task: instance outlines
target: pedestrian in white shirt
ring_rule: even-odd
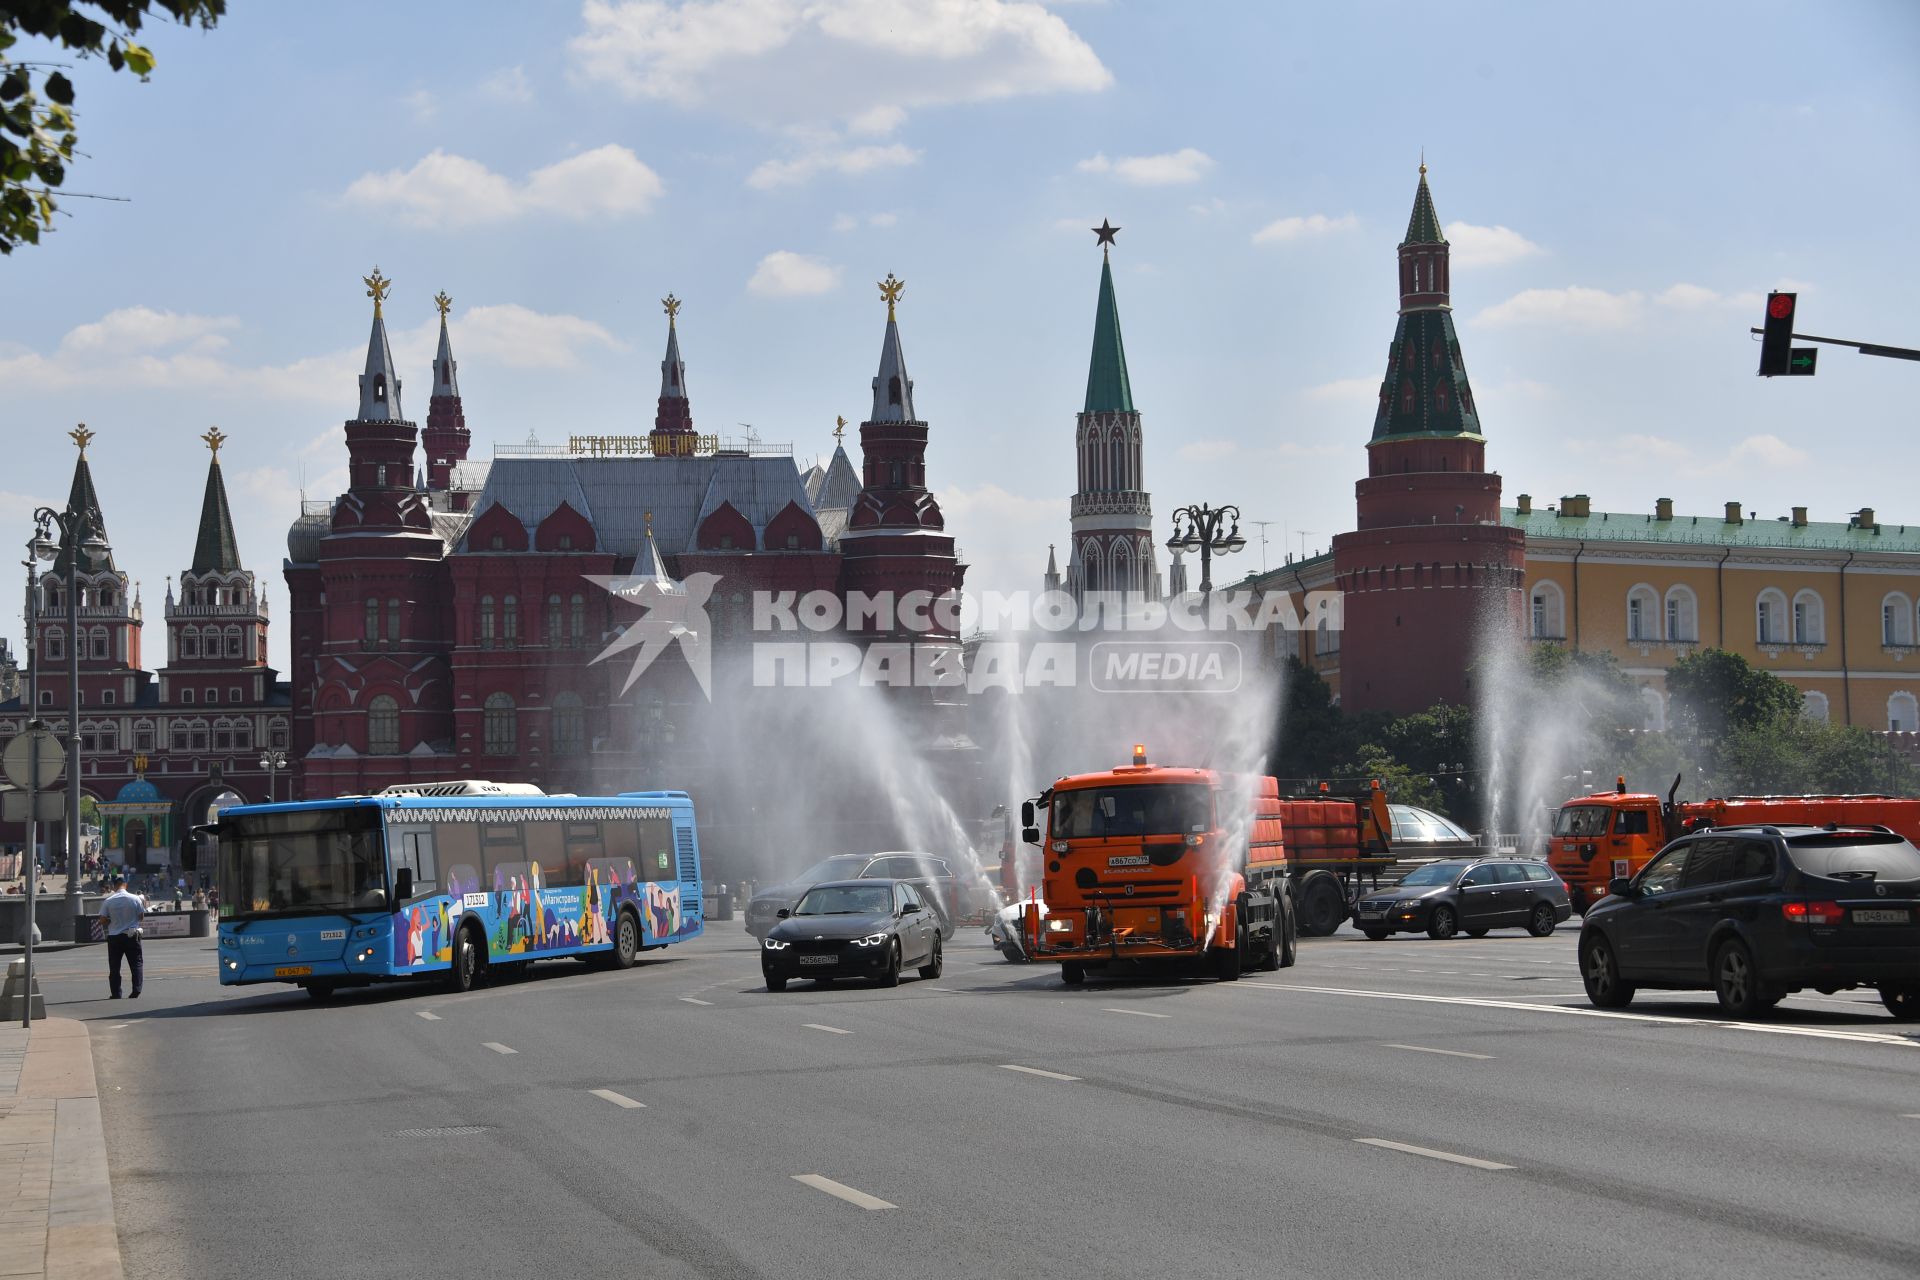
[[[141,925],[146,909],[143,899],[127,890],[124,875],[116,874],[111,877],[112,893],[102,902],[100,914],[107,927],[110,999],[120,999],[122,995],[121,964],[124,956],[131,972],[131,998],[139,998],[143,984],[143,954]]]

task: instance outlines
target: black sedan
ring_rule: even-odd
[[[1546,937],[1573,913],[1568,888],[1545,863],[1515,857],[1436,861],[1417,868],[1392,888],[1370,892],[1355,905],[1354,921],[1370,940],[1380,941],[1393,932],[1423,930],[1436,939],[1450,938],[1463,931],[1474,937],[1484,936],[1491,928],[1523,927],[1536,937]]]
[[[824,986],[839,978],[863,978],[885,987],[898,986],[903,967],[915,966],[923,979],[938,979],[943,969],[941,924],[914,884],[905,880],[857,879],[819,883],[808,890],[792,910],[780,910],[778,921],[761,942],[762,971],[769,991],[782,992],[790,979],[805,978]]]
[[[1581,932],[1579,962],[1588,999],[1602,1009],[1625,1006],[1640,988],[1713,990],[1725,1012],[1744,1019],[1763,1015],[1788,994],[1810,988],[1827,994],[1861,985],[1876,988],[1885,1007],[1898,1019],[1920,1019],[1920,850],[1885,828],[1766,826],[1718,828],[1684,837],[1667,846],[1636,878],[1612,880],[1608,895],[1587,912]]]

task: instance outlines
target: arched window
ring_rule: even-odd
[[[1759,594],[1756,603],[1756,641],[1761,644],[1781,644],[1787,641],[1787,603],[1784,593],[1776,589],[1767,589]]]
[[[1131,547],[1125,542],[1116,542],[1113,551],[1112,589],[1121,592],[1133,591],[1137,589]]]
[[[397,643],[401,636],[401,601],[397,598],[390,598],[387,602],[387,638],[390,643]]]
[[[902,392],[901,381],[898,376],[889,377],[888,391],[888,405],[898,406],[902,404]]]
[[[96,660],[103,660],[108,657],[109,637],[105,627],[95,627],[91,633],[91,657]]]
[[[1649,731],[1663,731],[1666,727],[1666,710],[1665,699],[1659,690],[1649,687],[1644,687],[1639,691],[1642,704],[1642,729]]]
[[[563,639],[562,618],[562,600],[558,592],[547,596],[546,608],[545,640],[550,647],[560,647]]]
[[[253,744],[253,727],[250,721],[240,720],[235,722],[233,730],[234,736],[235,749],[243,752],[252,750]]]
[[[1084,546],[1084,584],[1086,593],[1095,593],[1105,589],[1102,558],[1099,543],[1089,542]]]
[[[1810,690],[1803,692],[1802,714],[1808,719],[1821,724],[1829,723],[1830,707],[1828,696],[1824,693]]]
[[[1698,612],[1696,599],[1690,587],[1676,585],[1668,590],[1665,599],[1665,638],[1672,642],[1693,642],[1698,640],[1697,623]]]
[[[1125,442],[1117,431],[1110,443],[1110,467],[1113,479],[1112,488],[1117,491],[1129,488],[1125,456]]]
[[[585,727],[583,702],[579,695],[569,690],[555,696],[552,704],[551,749],[555,754],[577,754],[585,748]]]
[[[1341,648],[1341,630],[1331,627],[1329,619],[1322,617],[1316,625],[1315,656],[1328,656],[1337,655]]]
[[[1920,727],[1920,704],[1911,692],[1901,691],[1889,697],[1887,706],[1889,731],[1911,732]]]
[[[1629,591],[1627,602],[1627,639],[1631,642],[1645,642],[1658,638],[1658,624],[1659,596],[1651,586],[1639,583]]]
[[[1824,612],[1822,599],[1819,594],[1811,590],[1803,590],[1795,594],[1792,609],[1793,628],[1792,639],[1795,644],[1811,645],[1824,644]]]
[[[504,597],[502,603],[502,642],[504,647],[509,648],[517,647],[519,631],[517,597],[510,594]]]
[[[569,625],[572,647],[583,647],[586,642],[586,608],[584,596],[576,592],[570,598],[570,618]]]
[[[230,658],[239,658],[241,654],[241,633],[239,627],[232,627],[225,632],[225,642],[226,656]]]
[[[479,600],[478,620],[479,644],[484,649],[490,649],[494,646],[495,634],[495,615],[494,600],[492,596],[486,595]]]
[[[1913,605],[1903,593],[1893,592],[1884,596],[1882,604],[1882,644],[1888,646],[1909,646],[1913,644],[1915,614]]]
[[[184,658],[196,658],[199,653],[199,633],[197,628],[188,627],[181,631],[179,640],[180,656]]]
[[[65,640],[64,632],[57,628],[50,628],[45,632],[44,645],[47,660],[58,660],[64,657]]]
[[[517,723],[514,699],[504,692],[495,692],[486,698],[483,707],[483,751],[489,755],[514,755],[517,750]]]
[[[365,602],[363,634],[365,642],[370,645],[376,643],[379,637],[379,601],[373,597],[368,597]]]
[[[400,752],[400,729],[399,704],[395,698],[387,694],[375,695],[368,705],[368,752],[375,755],[394,755]]]
[[[1529,636],[1535,639],[1561,639],[1565,637],[1564,598],[1558,585],[1552,582],[1543,581],[1536,584],[1530,595]]]

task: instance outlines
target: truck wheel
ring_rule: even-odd
[[[1069,985],[1081,985],[1085,979],[1085,968],[1081,963],[1062,963],[1061,970],[1061,977],[1064,984]]]
[[[1266,938],[1266,944],[1258,968],[1267,972],[1278,971],[1281,967],[1281,935],[1284,931],[1284,921],[1276,921]]]
[[[1300,932],[1307,936],[1322,937],[1332,935],[1347,916],[1345,897],[1336,879],[1329,875],[1322,875],[1309,882],[1299,906]]]
[[[1297,961],[1298,954],[1297,941],[1298,937],[1293,918],[1287,914],[1283,914],[1281,929],[1281,952],[1279,962],[1280,967],[1287,968],[1294,966]]]
[[[1213,948],[1210,952],[1215,979],[1222,982],[1236,981],[1241,976],[1242,966],[1242,957],[1245,947],[1244,934],[1236,939],[1236,945],[1229,947]]]

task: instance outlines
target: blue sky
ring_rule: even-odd
[[[284,533],[299,499],[337,493],[370,311],[360,279],[377,263],[397,284],[388,308],[410,416],[425,421],[436,290],[452,294],[455,350],[477,457],[499,444],[650,427],[670,289],[686,301],[680,324],[696,426],[793,444],[803,462],[830,449],[834,416],[864,418],[885,315],[872,283],[893,271],[909,284],[899,314],[919,410],[931,423],[930,475],[979,587],[1036,587],[1049,541],[1063,543],[1100,260],[1088,227],[1112,218],[1118,295],[1158,519],[1186,501],[1235,502],[1268,531],[1270,563],[1347,529],[1396,307],[1394,248],[1406,226],[1422,146],[1454,251],[1454,308],[1490,451],[1509,494],[1591,493],[1595,509],[1642,511],[1668,495],[1695,514],[1737,499],[1767,517],[1804,504],[1821,520],[1873,505],[1887,521],[1920,520],[1913,482],[1919,365],[1826,350],[1816,379],[1756,379],[1752,326],[1767,288],[1798,287],[1803,330],[1915,347],[1913,211],[1920,203],[1920,8],[1908,3],[1477,5],[810,0],[290,6],[239,1],[215,32],[150,29],[159,66],[147,85],[86,65],[76,74],[85,152],[68,185],[132,202],[68,201],[55,235],[0,262],[0,527],[27,539],[32,504],[65,497],[75,421],[99,431],[91,458],[121,566],[143,583],[156,654],[165,581],[189,562],[206,455],[194,438],[217,422],[245,561],[266,580],[284,668]]]

